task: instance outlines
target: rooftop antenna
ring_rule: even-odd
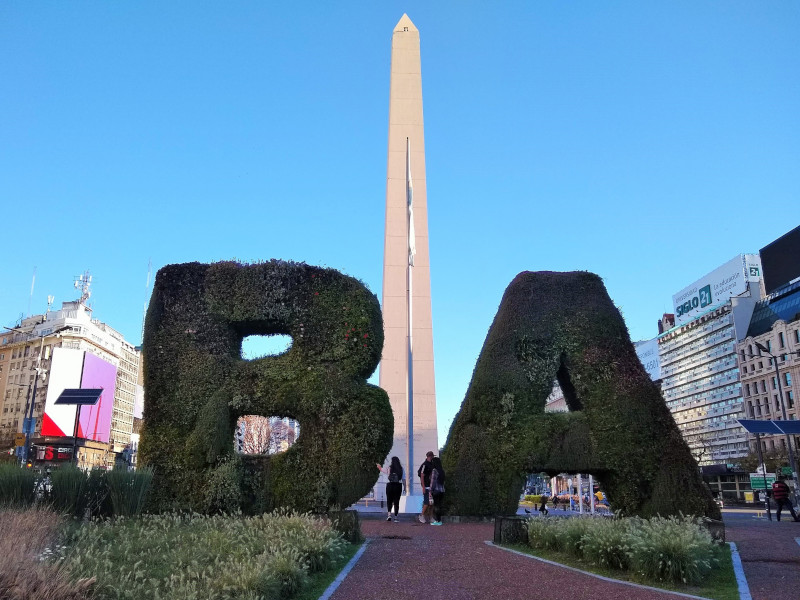
[[[36,276],[37,268],[35,265],[33,272],[32,282],[31,287],[28,307],[27,316],[31,316],[31,304],[34,291],[35,282]]]
[[[78,302],[84,305],[89,311],[92,308],[85,304],[91,296],[90,285],[91,287],[92,277],[87,269],[83,274],[75,278],[74,283],[74,287],[82,292]]]
[[[143,343],[144,335],[144,329],[147,309],[148,301],[148,292],[150,285],[152,266],[152,261],[150,258],[148,261],[148,268],[145,288],[145,292],[143,305],[142,328],[141,326],[142,341]]]
[[[54,295],[48,295],[47,298],[47,310],[48,314],[52,309],[52,307],[55,298]]]

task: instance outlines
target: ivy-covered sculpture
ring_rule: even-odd
[[[143,348],[147,397],[139,461],[155,469],[150,510],[189,509],[204,512],[242,510],[251,514],[282,507],[321,512],[350,505],[368,492],[376,480],[374,463],[383,461],[392,444],[394,420],[387,393],[365,382],[380,361],[383,343],[383,324],[378,300],[361,282],[330,269],[274,260],[263,264],[243,265],[234,262],[173,264],[158,271],[146,320]],[[274,456],[237,456],[232,447],[237,418],[248,414],[291,417],[300,423],[302,433],[288,451]],[[291,335],[292,345],[284,354],[248,361],[240,358],[243,337],[274,334]]]
[[[698,472],[698,468],[658,389],[641,366],[621,315],[611,301],[599,276],[586,272],[522,272],[507,288],[478,360],[462,408],[452,424],[442,458],[448,476],[446,500],[452,515],[515,515],[526,473],[545,472],[552,476],[562,472],[595,474],[615,508],[628,515],[683,514],[707,515],[719,519],[720,513]],[[561,385],[570,413],[544,413],[545,402],[556,379]]]

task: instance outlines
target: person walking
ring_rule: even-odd
[[[781,511],[784,506],[787,507],[794,521],[796,522],[800,521],[795,511],[789,498],[790,490],[789,486],[785,483],[785,477],[781,476],[772,485],[772,496],[776,503],[776,517],[777,521],[780,521]]]
[[[432,468],[430,483],[430,502],[432,509],[433,520],[430,524],[436,526],[442,526],[441,517],[442,501],[445,490],[444,484],[445,480],[445,473],[441,461],[439,457],[433,457],[431,462]]]
[[[435,454],[431,451],[426,452],[426,459],[420,466],[417,473],[423,493],[423,499],[422,512],[418,518],[421,523],[428,523],[428,519],[430,511],[430,486],[432,466],[432,460]]]
[[[546,506],[548,499],[547,493],[543,493],[541,497],[541,503],[539,508],[539,512],[540,512],[542,516],[546,516],[548,513]]]
[[[552,496],[553,509],[556,510],[558,506],[559,500],[557,493],[554,492]]]
[[[400,497],[404,489],[403,469],[398,457],[393,456],[390,465],[388,469],[384,469],[381,465],[376,463],[377,469],[388,476],[388,481],[386,485],[386,495],[388,511],[386,520],[391,521],[398,522],[399,502]],[[392,519],[392,508],[394,505],[394,516]]]

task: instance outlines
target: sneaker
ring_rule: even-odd
[[[442,524],[442,522],[440,521],[434,521],[430,523],[430,525],[435,526],[441,526]]]
[[[391,515],[389,515],[388,517],[387,515],[386,521],[391,521],[392,519]]]
[[[425,524],[426,522],[425,518],[421,515],[419,515],[418,518],[419,522]]]
[[[398,518],[396,517],[394,517],[393,520],[393,522],[397,523],[398,522]]]

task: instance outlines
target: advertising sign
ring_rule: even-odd
[[[109,442],[112,417],[117,367],[86,351],[84,358],[81,385],[81,389],[100,388],[104,389],[97,403],[93,405],[82,406],[78,427],[78,437],[105,443]]]
[[[109,441],[115,389],[117,367],[90,353],[75,349],[55,348],[50,371],[49,382],[42,424],[42,435],[70,437],[74,436],[76,405],[56,405],[55,401],[65,389],[80,389],[100,388],[104,390],[96,404],[81,407],[77,433],[79,438],[88,439],[106,443]]]
[[[53,356],[48,379],[49,383],[47,392],[41,432],[42,436],[73,436],[76,407],[71,405],[56,405],[55,401],[66,388],[80,388],[84,352],[76,349],[57,348],[53,349]]]
[[[761,265],[759,256],[751,254],[739,255],[679,292],[673,296],[673,308],[677,326],[682,325],[692,320],[701,314],[706,312],[725,303],[729,298],[740,295],[748,289],[748,283],[760,282],[761,276]]]
[[[653,382],[661,379],[660,365],[657,338],[649,340],[635,343],[635,349],[638,357]]]

